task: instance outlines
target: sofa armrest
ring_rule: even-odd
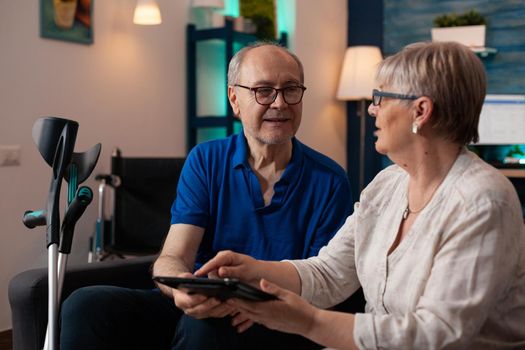
[[[47,325],[47,281],[47,268],[41,268],[22,272],[11,279],[8,292],[12,315],[13,341],[14,350],[23,349],[42,349]],[[75,290],[82,287],[92,285],[111,285],[132,288],[154,288],[151,278],[150,267],[157,256],[147,256],[143,257],[73,265],[67,268],[66,272],[61,300],[65,299]]]

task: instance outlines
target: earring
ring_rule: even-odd
[[[415,122],[413,122],[412,127],[412,133],[414,134],[418,134],[418,124]]]

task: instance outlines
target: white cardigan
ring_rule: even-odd
[[[362,285],[367,302],[366,313],[356,315],[354,336],[360,349],[427,349],[460,348],[483,349],[525,348],[525,231],[520,204],[513,186],[501,173],[484,162],[470,151],[463,149],[443,182],[428,205],[419,214],[406,237],[388,257],[387,253],[397,234],[407,202],[408,173],[395,165],[383,170],[363,192],[353,214],[326,247],[322,248],[318,256],[305,260],[292,260],[302,281],[302,297],[320,307],[330,307],[342,301]]]

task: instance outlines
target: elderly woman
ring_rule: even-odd
[[[376,151],[388,156],[395,164],[380,172],[361,194],[354,213],[327,246],[315,257],[305,260],[274,262],[260,261],[232,252],[222,252],[198,271],[197,276],[212,272],[222,277],[238,277],[278,297],[278,301],[250,302],[234,299],[227,301],[240,311],[232,320],[240,332],[256,321],[274,329],[303,335],[322,345],[335,348],[386,349],[482,349],[525,348],[525,232],[520,204],[513,186],[500,172],[485,163],[464,146],[478,139],[477,125],[485,93],[485,75],[482,63],[469,49],[459,44],[449,43],[419,43],[411,45],[380,63],[376,78],[377,85],[369,111],[377,127]],[[324,310],[342,301],[357,290],[363,287],[367,303],[366,312],[353,315]]]

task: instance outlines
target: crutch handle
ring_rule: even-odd
[[[38,226],[42,226],[46,225],[46,218],[47,214],[45,210],[41,210],[33,211],[29,210],[24,213],[23,218],[22,220],[24,225],[28,228],[32,229]]]

